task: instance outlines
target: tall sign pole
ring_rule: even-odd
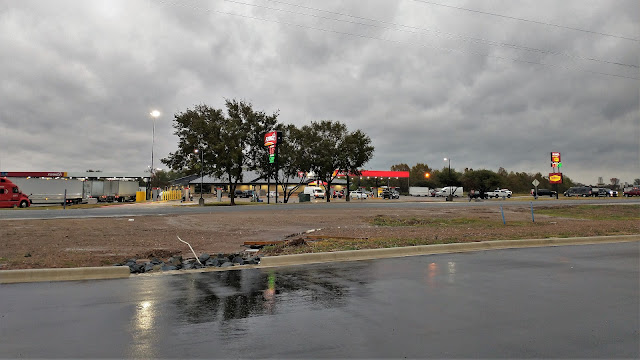
[[[269,167],[267,180],[268,184],[267,194],[268,202],[269,203],[270,174],[271,164],[274,164],[275,170],[275,197],[276,205],[278,202],[278,160],[277,162],[278,154],[278,144],[282,143],[283,136],[281,131],[272,131],[265,134],[264,139],[265,140],[264,145],[269,147]]]
[[[563,179],[560,169],[562,167],[561,156],[560,152],[551,152],[551,167],[553,172],[549,174],[549,178],[550,184],[554,184],[556,193],[556,199],[558,199],[558,184],[561,184]]]

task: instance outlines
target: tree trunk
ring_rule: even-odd
[[[350,187],[350,180],[348,172],[347,173],[346,179],[347,183],[345,194],[346,196],[346,201],[350,201],[349,191]]]
[[[330,202],[331,194],[330,195],[331,187],[331,181],[329,181],[328,183],[327,181],[327,186],[325,186],[325,190],[326,200],[327,203]]]

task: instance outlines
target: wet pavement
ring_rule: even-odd
[[[140,276],[122,280],[0,285],[0,358],[114,358],[133,357],[156,358],[405,358],[640,358],[640,248],[637,242],[629,243],[502,250],[457,254],[448,254],[267,269],[253,269],[165,276]]]

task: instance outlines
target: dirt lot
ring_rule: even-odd
[[[128,258],[166,258],[175,254],[192,257],[188,246],[178,241],[177,236],[190,243],[197,253],[229,253],[245,251],[244,241],[279,240],[313,229],[319,229],[312,234],[348,238],[364,238],[356,248],[380,246],[381,240],[390,241],[411,240],[410,244],[424,244],[446,242],[466,242],[483,240],[633,234],[639,234],[638,206],[597,206],[577,216],[572,212],[572,216],[536,214],[535,223],[531,222],[530,208],[505,208],[506,227],[502,222],[499,208],[492,206],[457,209],[392,209],[334,210],[312,209],[308,212],[290,211],[284,207],[270,212],[251,210],[240,212],[195,215],[151,216],[128,218],[110,218],[3,221],[0,230],[0,269],[68,267],[113,265]]]

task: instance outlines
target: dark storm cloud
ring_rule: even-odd
[[[606,73],[638,78],[638,42],[440,7],[413,1],[286,1],[253,0],[241,1],[19,1],[0,0],[0,45],[7,56],[0,57],[0,166],[3,171],[77,170],[94,169],[141,172],[150,165],[153,122],[148,113],[157,108],[163,113],[155,122],[155,165],[177,146],[171,123],[174,115],[202,102],[222,109],[225,97],[250,100],[256,108],[268,112],[280,110],[280,121],[300,125],[323,119],[343,121],[351,130],[362,129],[371,137],[377,150],[367,168],[384,170],[397,163],[426,163],[437,169],[445,165],[442,157],[452,158],[452,166],[459,170],[469,167],[548,173],[550,151],[562,151],[565,174],[578,181],[595,182],[599,176],[630,181],[639,177],[639,81],[598,74]],[[630,37],[639,34],[639,14],[635,1],[456,1],[452,5]],[[324,9],[333,13],[321,12],[304,7]]]

